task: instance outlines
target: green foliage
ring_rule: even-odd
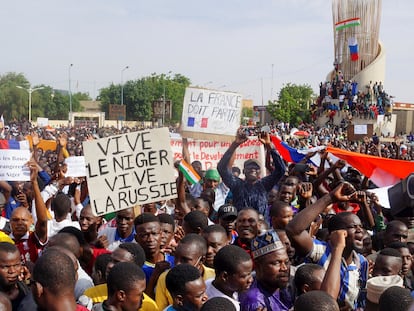
[[[247,125],[248,121],[243,118],[249,118],[249,119],[253,118],[253,108],[243,107],[241,116],[242,116],[241,124],[246,125]]]
[[[31,86],[29,82],[22,73],[15,73],[11,72],[0,76],[0,114],[3,114],[6,121],[14,119],[28,118],[29,102],[29,95],[27,90],[32,87],[32,89],[43,87],[42,89],[32,92],[32,120],[36,120],[39,117],[46,117],[50,119],[54,119],[67,120],[70,108],[69,101],[69,95],[67,91],[54,90],[51,86],[43,85]],[[72,94],[72,107],[73,111],[80,111],[81,108],[79,102],[81,100],[90,100],[88,94],[82,93]],[[23,89],[16,87],[20,85]]]
[[[278,101],[273,102],[269,102],[267,109],[271,116],[275,119],[279,121],[288,122],[292,125],[296,126],[302,121],[309,121],[310,112],[308,106],[314,96],[312,88],[308,85],[298,85],[289,83],[280,90]]]
[[[166,123],[170,122],[172,123],[181,121],[182,108],[185,91],[185,88],[190,85],[190,80],[185,76],[178,74],[171,76],[164,74],[159,74],[153,73],[151,76],[125,82],[123,89],[124,103],[126,106],[127,120],[152,120],[152,102],[156,100],[162,100],[165,94],[166,100],[172,100],[172,117],[170,121],[168,116],[166,116]],[[113,84],[108,87],[102,89],[98,98],[102,101],[102,110],[109,114],[109,104],[121,104],[121,85],[115,85]]]

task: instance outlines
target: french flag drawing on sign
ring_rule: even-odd
[[[195,123],[195,118],[193,117],[188,117],[187,126],[190,127],[194,127]]]
[[[207,128],[208,126],[208,118],[202,118],[201,123],[201,128]]]

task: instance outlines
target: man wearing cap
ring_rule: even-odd
[[[252,240],[251,246],[256,274],[256,278],[248,291],[239,296],[242,311],[253,311],[266,309],[275,311],[284,310],[289,310],[293,305],[293,298],[287,288],[289,282],[290,272],[290,261],[284,245],[280,240],[275,231],[270,230]]]
[[[232,174],[229,164],[237,148],[248,139],[244,131],[240,128],[237,133],[235,141],[232,143],[219,162],[217,168],[221,176],[223,181],[230,189],[233,195],[233,205],[239,210],[248,207],[253,207],[268,220],[267,194],[285,173],[286,169],[285,164],[271,142],[269,133],[261,133],[259,137],[260,141],[264,144],[267,151],[269,151],[273,159],[274,169],[270,175],[260,179],[260,163],[254,159],[250,159],[244,162],[244,167],[243,172],[245,176],[245,180],[240,179]]]
[[[237,231],[235,229],[236,221],[238,214],[237,209],[233,206],[230,204],[225,204],[220,207],[218,211],[218,218],[219,224],[225,228],[227,235],[228,243],[233,244],[235,240],[238,235]]]
[[[213,208],[216,213],[221,205],[225,204],[225,200],[229,192],[229,188],[222,182],[220,182],[220,175],[217,169],[208,169],[205,173],[202,183],[200,182],[193,185],[190,189],[190,193],[193,197],[198,198],[205,189],[213,189],[215,193],[215,198]]]
[[[395,286],[403,288],[403,279],[398,275],[390,275],[388,276],[377,276],[370,278],[367,282],[367,301],[365,311],[371,311],[378,310],[380,297],[385,290],[393,286]]]

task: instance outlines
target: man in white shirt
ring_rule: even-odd
[[[240,305],[238,297],[238,292],[247,290],[253,282],[252,272],[253,268],[253,264],[250,256],[246,251],[239,247],[234,245],[227,245],[219,250],[214,259],[214,267],[216,275],[214,279],[210,279],[206,281],[206,293],[209,298],[218,297],[223,297],[231,301],[235,307],[237,311],[240,311]]]
[[[134,238],[136,233],[134,225],[135,213],[133,208],[127,208],[116,213],[116,227],[108,227],[98,232],[98,238],[101,237],[106,238],[108,245],[107,249],[111,251],[115,250],[121,243],[128,242],[136,242]]]
[[[58,233],[63,228],[68,226],[72,226],[78,229],[80,229],[79,223],[71,220],[71,201],[69,197],[65,194],[59,191],[56,196],[52,200],[51,207],[54,212],[54,219],[48,221],[48,237],[51,237]]]

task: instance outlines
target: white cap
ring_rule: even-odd
[[[392,275],[388,276],[378,276],[370,278],[367,282],[367,299],[371,302],[377,304],[379,303],[379,299],[381,295],[384,291],[390,287],[395,286],[403,287],[403,279],[398,275]]]

